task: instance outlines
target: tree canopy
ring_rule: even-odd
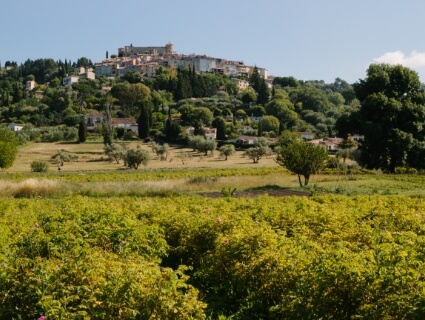
[[[400,65],[393,66],[386,64],[372,64],[367,71],[367,77],[354,85],[355,92],[361,103],[361,108],[350,116],[351,127],[359,133],[364,134],[365,138],[361,148],[362,154],[360,160],[362,165],[372,169],[380,168],[389,172],[395,172],[396,167],[404,167],[425,168],[425,134],[423,127],[425,120],[425,95],[421,87],[418,75],[415,71]]]
[[[7,128],[0,128],[0,169],[6,169],[12,166],[16,158],[17,154],[17,141],[14,132],[13,132]]]
[[[316,173],[323,168],[328,157],[327,150],[323,147],[314,145],[308,142],[296,139],[290,140],[285,140],[280,147],[276,161],[280,165],[285,167],[290,171],[298,175],[298,178],[300,186],[307,186],[309,182],[310,176]],[[303,183],[300,176],[304,176],[304,183]]]

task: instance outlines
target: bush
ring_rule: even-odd
[[[126,130],[125,129],[124,127],[116,127],[114,130],[114,132],[115,138],[120,139],[122,139],[124,135]]]
[[[47,162],[36,160],[34,160],[31,164],[31,171],[34,172],[44,173],[48,172],[49,166]]]
[[[50,128],[44,132],[43,133],[41,137],[41,140],[45,142],[69,141],[76,140],[78,136],[78,129],[74,127],[66,127],[62,128]]]
[[[408,167],[396,167],[395,169],[395,173],[398,174],[416,174],[418,173],[417,169]]]

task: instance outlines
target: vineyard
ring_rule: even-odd
[[[269,197],[243,198],[229,197],[213,198],[194,195],[173,195],[166,197],[108,197],[98,198],[76,195],[62,197],[19,199],[7,197],[0,200],[0,319],[36,319],[42,315],[50,319],[227,319],[422,319],[425,314],[425,204],[422,197],[371,195],[348,196],[330,195],[307,197]]]

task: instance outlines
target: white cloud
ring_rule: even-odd
[[[373,59],[372,63],[385,63],[393,65],[399,64],[409,68],[417,72],[421,80],[425,78],[425,52],[421,52],[413,51],[409,54],[405,54],[405,53],[399,50],[398,51],[388,52],[377,58]]]
[[[373,59],[373,62],[378,63],[386,63],[394,65],[396,64],[400,64],[407,67],[414,69],[420,69],[425,68],[425,52],[421,52],[413,51],[407,55],[401,51],[394,51],[392,52],[388,52],[377,58]]]

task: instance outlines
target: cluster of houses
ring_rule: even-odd
[[[324,147],[330,152],[335,152],[339,149],[339,145],[344,139],[336,137],[316,139],[314,133],[308,132],[296,132],[300,137],[312,144]],[[112,128],[123,128],[128,132],[130,131],[138,135],[138,123],[132,118],[112,118]],[[85,114],[85,120],[88,131],[95,131],[96,127],[101,126],[104,116],[102,113]],[[241,135],[235,139],[229,140],[239,145],[245,146],[254,145],[258,138],[257,136]],[[204,135],[207,140],[215,140],[217,135],[217,128],[204,127]],[[9,123],[8,128],[13,131],[19,131],[24,128],[24,124],[13,123]],[[348,138],[356,142],[360,142],[364,140],[364,135],[352,135]],[[185,129],[188,136],[194,136],[195,128],[190,126]],[[277,142],[278,138],[266,138],[272,143]]]
[[[125,76],[127,72],[133,71],[137,72],[143,77],[152,78],[156,76],[159,69],[179,69],[190,68],[198,73],[214,73],[229,76],[237,85],[240,89],[249,88],[249,83],[247,80],[252,73],[255,67],[246,65],[241,61],[234,61],[201,55],[192,54],[188,55],[175,53],[173,44],[169,43],[162,47],[136,47],[132,45],[123,47],[118,49],[118,56],[114,55],[109,58],[107,53],[106,59],[100,62],[95,63],[94,68],[87,68],[81,67],[75,68],[72,74],[65,76],[62,80],[63,86],[70,86],[82,79],[88,79],[93,80],[97,77],[102,76],[109,78],[117,78]],[[271,88],[274,77],[268,75],[267,69],[256,67],[261,77],[266,81],[267,85]],[[26,91],[32,91],[36,86],[36,82],[32,80],[26,82]],[[42,91],[33,93],[42,95]]]
[[[159,68],[168,69],[180,69],[189,68],[199,73],[206,72],[211,73],[215,73],[228,76],[237,84],[239,88],[246,88],[250,85],[246,79],[252,74],[254,67],[246,65],[241,61],[231,61],[225,59],[193,54],[189,55],[175,53],[173,44],[169,43],[162,47],[137,47],[132,45],[123,47],[118,49],[118,56],[114,56],[108,57],[104,60],[95,64],[95,75],[115,78],[124,76],[128,71],[135,71],[139,73],[144,77],[155,77]],[[260,76],[265,79],[270,86],[274,77],[268,77],[266,69],[257,67]]]

